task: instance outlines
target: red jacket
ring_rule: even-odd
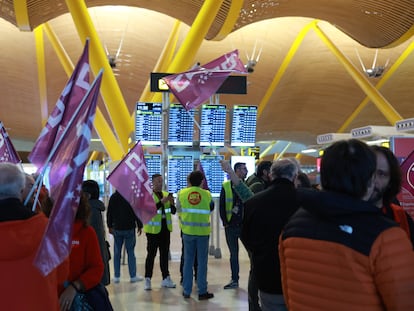
[[[72,237],[72,248],[70,256],[70,264],[69,281],[75,281],[80,279],[86,290],[90,289],[99,284],[103,274],[104,267],[96,234],[94,230],[91,226],[84,226],[82,221],[76,221],[74,225]]]
[[[66,262],[53,271],[45,277],[42,276],[37,268],[33,265],[33,261],[42,238],[48,221],[42,213],[27,219],[0,222],[0,243],[2,250],[0,253],[0,302],[2,310],[29,310],[34,311],[55,310],[59,310],[58,297],[58,284],[60,284],[66,279],[68,271],[68,263]]]

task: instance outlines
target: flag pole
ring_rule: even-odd
[[[39,186],[41,177],[43,179],[44,174],[49,163],[53,156],[55,155],[56,151],[63,140],[68,130],[71,126],[73,122],[77,117],[81,109],[89,95],[91,91],[94,87],[100,77],[103,73],[103,69],[101,69],[92,83],[89,88],[85,95],[82,99],[79,105],[65,128],[63,132],[60,136],[58,141],[54,144],[52,149],[43,165],[41,172],[37,178],[36,181],[24,203],[24,205],[27,205],[29,199],[33,194],[35,189]]]

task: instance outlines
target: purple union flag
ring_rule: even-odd
[[[151,183],[146,165],[141,143],[139,141],[123,159],[107,178],[107,179],[131,205],[137,217],[145,224],[156,215],[157,212],[155,202],[152,195]]]

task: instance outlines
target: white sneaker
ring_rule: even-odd
[[[151,287],[151,279],[148,277],[146,277],[145,280],[144,290],[149,290],[153,289]]]
[[[162,279],[161,286],[161,287],[168,288],[176,288],[176,284],[171,280],[170,276],[167,276],[163,281]]]
[[[138,275],[139,276],[132,277],[130,280],[131,283],[135,283],[143,280],[144,279],[143,277]]]
[[[120,277],[114,277],[113,280],[114,283],[119,283],[120,281]]]

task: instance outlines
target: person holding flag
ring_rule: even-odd
[[[108,207],[107,216],[107,223],[110,233],[114,233],[115,243],[114,262],[115,274],[114,283],[120,282],[120,258],[122,245],[125,238],[127,238],[126,245],[128,256],[128,263],[131,280],[131,282],[136,282],[144,279],[140,276],[136,276],[136,266],[134,250],[136,240],[134,231],[137,224],[140,235],[143,224],[147,224],[157,213],[156,205],[152,195],[151,182],[148,175],[148,170],[146,166],[142,145],[139,141],[112,171],[107,179],[117,191],[111,196]]]
[[[141,235],[143,225],[140,219],[135,215],[130,203],[116,190],[111,196],[109,200],[107,214],[106,214],[108,230],[114,237],[114,283],[120,283],[120,270],[121,254],[124,243],[128,257],[128,268],[130,276],[130,282],[133,283],[143,280],[143,277],[137,274],[135,250],[136,240],[135,229],[138,228],[137,235]]]
[[[152,175],[153,196],[157,209],[157,215],[152,218],[148,223],[144,225],[144,232],[146,233],[147,241],[147,255],[145,263],[145,290],[151,290],[151,280],[153,272],[154,261],[158,248],[160,255],[160,267],[162,274],[162,278],[161,287],[170,288],[175,288],[176,284],[171,280],[168,268],[168,258],[170,247],[170,234],[172,231],[172,220],[171,215],[176,214],[176,208],[174,202],[174,198],[172,194],[162,190],[163,184],[163,177],[159,174]]]

